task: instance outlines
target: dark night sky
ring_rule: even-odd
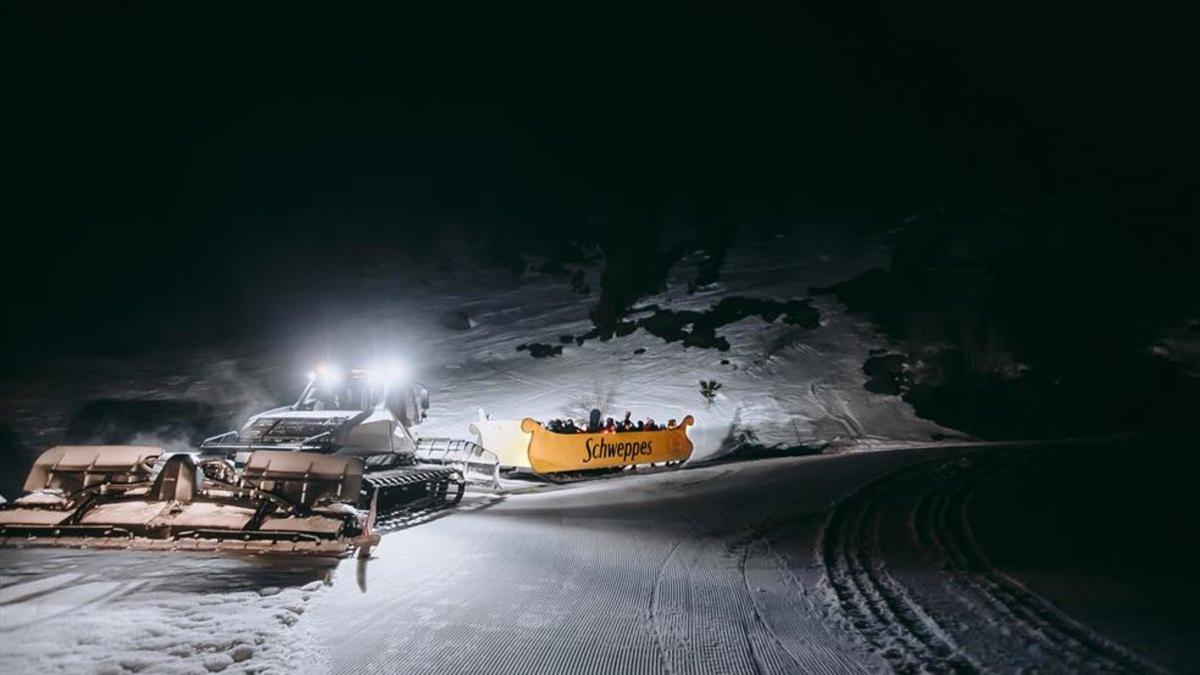
[[[787,12],[703,10],[613,12],[557,8],[516,12],[463,10],[446,15],[304,12],[288,6],[230,11],[162,4],[82,7],[6,3],[3,21],[3,334],[9,356],[75,323],[152,314],[183,297],[200,306],[237,291],[245,267],[273,254],[274,236],[312,242],[297,262],[310,263],[328,237],[364,231],[403,240],[415,223],[454,218],[478,229],[515,227],[548,234],[597,210],[682,202],[804,204],[814,210],[898,214],[933,203],[985,208],[1046,202],[1165,211],[1174,221],[1188,213],[1196,136],[1184,20],[1146,9],[1135,15],[999,4],[984,10],[960,4],[920,9],[897,3],[869,12],[823,4]]]

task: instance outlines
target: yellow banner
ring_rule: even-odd
[[[521,430],[531,434],[528,450],[529,463],[538,474],[608,468],[645,464],[684,461],[690,457],[693,447],[686,430],[695,422],[690,414],[675,428],[653,431],[636,431],[612,433],[585,433],[563,434],[548,431],[534,419],[526,418],[522,421]]]

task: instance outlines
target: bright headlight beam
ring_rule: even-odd
[[[314,371],[315,377],[319,379],[321,383],[326,386],[332,386],[338,384],[341,379],[341,373],[337,368],[324,363],[317,365]]]
[[[369,371],[371,378],[379,381],[391,383],[403,381],[409,376],[409,369],[407,363],[399,359],[391,359],[386,361],[376,363]]]
[[[399,360],[391,360],[385,364],[385,374],[389,381],[400,381],[407,378],[409,371],[407,364]]]

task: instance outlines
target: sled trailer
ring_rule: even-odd
[[[687,428],[694,424],[694,418],[688,414],[678,426],[650,431],[559,433],[550,431],[533,419],[527,418],[522,421],[521,429],[531,435],[527,452],[530,465],[534,473],[553,480],[571,477],[584,477],[645,465],[679,466],[692,456],[693,445],[687,434]]]

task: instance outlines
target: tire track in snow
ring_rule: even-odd
[[[828,584],[829,600],[847,625],[885,658],[896,672],[975,672],[985,662],[989,669],[1045,672],[1158,673],[1166,672],[1093,631],[994,566],[987,560],[970,526],[968,505],[979,484],[1007,465],[1002,461],[979,462],[964,458],[953,462],[931,462],[884,476],[835,506],[818,538],[817,560]],[[905,535],[928,566],[923,570],[903,569],[903,577],[918,583],[931,577],[942,579],[942,591],[934,597],[926,587],[920,599],[891,573],[882,543],[884,514],[903,518]]]
[[[914,534],[927,553],[947,570],[951,582],[959,593],[974,600],[973,606],[981,611],[988,624],[1018,633],[1029,653],[1053,660],[1066,672],[1080,671],[1118,673],[1166,672],[1098,634],[1061,611],[1048,601],[993,566],[983,553],[970,527],[968,512],[970,499],[979,484],[1002,467],[993,465],[968,471],[956,480],[937,486],[923,495],[912,512]]]
[[[880,555],[879,526],[881,500],[892,482],[890,477],[874,483],[832,508],[818,541],[818,562],[822,567],[835,604],[852,628],[886,660],[896,672],[975,672],[977,668],[946,633],[889,574]]]
[[[873,669],[847,657],[854,649],[833,633],[823,613],[806,588],[796,577],[787,563],[766,539],[756,542],[751,559],[765,564],[748,564],[747,583],[765,593],[753,593],[758,613],[790,655],[808,672],[835,674],[840,673],[868,673]]]
[[[746,546],[742,566],[744,583],[753,605],[756,622],[771,639],[790,659],[795,668],[788,669],[779,667],[768,668],[768,672],[778,672],[782,670],[833,675],[844,673],[867,673],[867,669],[846,658],[838,649],[840,645],[814,615],[816,610],[809,604],[803,602],[804,592],[781,559],[771,550],[769,543],[762,539],[755,539]]]
[[[751,602],[740,579],[740,552],[723,538],[710,535],[685,538],[664,566],[662,574],[653,592],[655,596],[654,614],[657,634],[661,636],[667,671],[673,673],[759,673],[757,662],[747,635],[746,620],[752,616]]]
[[[803,673],[869,673],[866,667],[848,658],[845,653],[849,645],[835,637],[826,624],[823,617],[785,560],[774,551],[766,536],[767,532],[777,529],[786,537],[792,528],[776,526],[776,520],[795,512],[799,500],[791,498],[762,517],[750,535],[742,565],[743,581],[754,605],[756,619]]]
[[[119,596],[132,593],[144,584],[140,581],[109,581],[89,576],[79,580],[74,579],[77,575],[62,575],[69,577],[56,587],[3,603],[4,619],[0,633],[8,633],[71,615],[86,609],[90,606],[109,601]]]
[[[747,617],[742,620],[742,635],[752,665],[760,672],[813,673],[864,673],[870,670],[848,656],[857,650],[832,634],[813,602],[808,601],[804,588],[783,559],[772,551],[764,536],[777,517],[791,515],[804,499],[776,491],[784,484],[763,485],[764,491],[760,499],[744,502],[734,509],[718,509],[702,504],[703,517],[685,515],[699,530],[711,533],[715,530],[734,533],[722,538],[727,552],[737,558],[736,578],[726,582],[738,586],[731,591],[745,596]]]
[[[657,620],[656,611],[659,589],[666,569],[675,555],[682,543],[690,537],[694,529],[689,529],[681,538],[677,540],[659,566],[650,592],[647,615],[647,620],[654,632],[662,665],[668,674],[673,672],[667,659],[665,642]]]

